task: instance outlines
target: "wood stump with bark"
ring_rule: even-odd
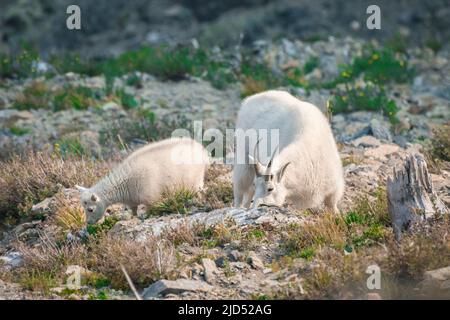
[[[388,207],[396,239],[400,240],[403,231],[411,229],[414,224],[423,223],[438,215],[444,214],[450,211],[439,198],[433,189],[433,185],[424,158],[418,154],[407,157],[403,167],[398,171],[394,167],[394,174],[392,179],[389,177],[387,181],[387,193]]]

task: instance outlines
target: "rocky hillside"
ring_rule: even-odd
[[[250,299],[292,298],[297,299],[326,298],[355,299],[449,297],[450,243],[447,234],[450,221],[446,215],[412,232],[406,233],[401,243],[395,241],[387,207],[386,182],[395,168],[401,168],[408,155],[420,154],[426,159],[436,193],[446,205],[450,206],[450,49],[447,45],[435,51],[429,48],[387,45],[348,38],[330,38],[312,42],[299,40],[255,41],[245,48],[211,49],[189,45],[185,47],[145,47],[100,61],[72,56],[56,59],[48,59],[26,50],[2,61],[0,90],[0,215],[1,219],[0,250],[0,298],[105,299],[134,299],[121,268],[122,264],[145,299],[245,298]],[[168,137],[175,128],[192,128],[192,120],[203,120],[203,130],[232,128],[242,97],[273,88],[285,89],[300,98],[314,103],[328,116],[337,141],[345,173],[346,189],[338,217],[319,211],[298,212],[290,208],[261,208],[248,211],[232,208],[230,166],[218,163],[209,168],[205,190],[197,194],[184,190],[165,195],[160,202],[149,208],[140,208],[139,217],[132,217],[127,209],[119,205],[111,207],[103,222],[83,230],[85,219],[74,184],[91,185],[131,151],[146,143]],[[371,291],[366,286],[366,268],[375,263],[382,269],[382,290]],[[67,287],[67,279],[74,270],[81,270],[81,287]]]
[[[382,29],[374,32],[365,28],[367,7],[373,3],[368,0],[349,1],[343,0],[246,0],[212,1],[190,0],[134,0],[126,3],[119,0],[98,0],[94,2],[87,0],[63,0],[59,1],[43,0],[3,0],[0,12],[0,52],[18,49],[24,41],[36,46],[48,55],[69,50],[98,57],[110,56],[139,47],[142,43],[154,45],[165,44],[189,43],[192,39],[196,39],[203,45],[208,46],[219,45],[229,47],[235,46],[239,42],[242,34],[244,44],[249,45],[260,39],[273,40],[283,38],[309,40],[313,41],[327,38],[329,35],[341,37],[345,35],[359,38],[388,40],[394,43],[401,41],[438,48],[450,40],[450,10],[447,0],[424,1],[420,0],[397,1],[381,0],[376,2],[382,9]],[[64,27],[67,17],[66,10],[69,4],[76,4],[80,6],[82,14],[82,30],[74,32]]]

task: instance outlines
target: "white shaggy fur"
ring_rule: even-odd
[[[173,138],[150,144],[132,153],[118,166],[91,188],[77,187],[81,193],[81,201],[86,213],[88,223],[95,223],[102,217],[107,207],[112,204],[121,203],[129,206],[135,215],[137,208],[140,204],[148,205],[159,199],[164,190],[180,186],[197,190],[203,187],[205,171],[208,164],[208,154],[201,144],[189,138]]]
[[[343,194],[344,188],[344,182],[342,166],[335,141],[327,119],[317,107],[309,103],[299,100],[286,92],[280,91],[267,91],[249,97],[243,101],[236,124],[236,129],[279,129],[279,152],[274,157],[271,170],[267,171],[267,166],[260,164],[256,158],[256,164],[235,164],[233,170],[234,205],[239,206],[249,207],[254,196],[253,208],[262,204],[281,206],[285,203],[290,203],[299,209],[318,208],[325,204],[326,209],[338,213],[337,205]],[[250,163],[254,160],[249,154]],[[255,174],[260,167],[259,175]]]

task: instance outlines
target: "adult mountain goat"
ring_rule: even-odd
[[[247,135],[251,130],[258,132],[265,130],[269,133],[274,130],[279,130],[278,145],[279,153],[276,149],[266,166],[261,163],[255,151],[259,149],[261,138],[253,144],[253,156],[249,154],[251,149],[249,144],[240,145],[237,137],[233,178],[234,206],[250,207],[252,199],[254,208],[260,205],[272,205],[281,206],[285,203],[293,204],[297,209],[319,208],[323,203],[328,211],[338,212],[337,205],[343,194],[344,188],[344,182],[342,166],[335,141],[327,119],[317,107],[309,103],[297,99],[287,92],[279,91],[268,91],[251,96],[245,99],[238,114],[236,126],[236,135],[243,132]],[[245,161],[236,161],[236,155],[240,152],[246,154]],[[272,151],[277,146],[271,145]]]
[[[121,203],[129,206],[135,215],[139,204],[148,205],[160,199],[161,195],[165,190],[183,186],[187,188],[197,190],[203,187],[205,171],[208,164],[208,154],[201,144],[189,138],[173,138],[150,144],[137,150],[130,155],[116,168],[90,188],[76,186],[81,192],[81,203],[85,210],[88,223],[95,223],[102,217],[107,207],[112,204]]]

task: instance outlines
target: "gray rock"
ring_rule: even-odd
[[[21,111],[14,109],[3,109],[5,110],[0,110],[0,127],[8,127],[15,123],[16,121],[20,120],[24,120],[31,121],[35,118],[33,114],[29,111]]]
[[[32,214],[35,215],[47,214],[51,211],[50,207],[53,203],[53,198],[47,198],[42,201],[32,206],[31,211]]]
[[[235,269],[240,270],[248,269],[248,265],[246,263],[242,262],[230,262],[230,267],[231,267]]]
[[[13,251],[1,256],[0,257],[0,268],[5,268],[6,270],[10,270],[19,267],[23,264],[23,258],[21,253],[19,252]]]
[[[242,256],[241,252],[240,252],[237,250],[232,250],[228,255],[229,260],[233,262],[236,262],[241,260]]]
[[[219,267],[222,268],[226,266],[228,262],[228,259],[225,257],[219,257],[219,258],[215,260],[215,264]]]
[[[253,251],[250,251],[248,255],[248,262],[253,268],[258,270],[262,270],[265,268],[264,265],[264,264],[257,254]]]
[[[424,272],[424,279],[421,283],[422,288],[425,290],[430,291],[438,289],[448,291],[450,296],[450,266],[438,269]]]
[[[402,135],[395,135],[393,138],[393,142],[397,144],[398,145],[403,148],[407,148],[408,144],[408,141],[406,137]]]
[[[158,235],[168,228],[175,228],[180,225],[187,224],[192,226],[196,224],[206,225],[206,227],[226,222],[232,220],[239,226],[267,224],[277,225],[283,223],[300,223],[302,218],[284,209],[276,207],[264,207],[250,210],[231,208],[225,208],[207,212],[200,212],[185,217],[177,216],[162,217],[141,221],[136,219],[125,221],[120,221],[109,231],[113,235],[127,235],[137,241],[145,241],[150,234]]]
[[[388,124],[377,119],[372,119],[369,126],[371,134],[376,138],[381,140],[392,141],[392,137],[389,126]]]
[[[174,281],[168,280],[160,280],[154,283],[145,289],[143,293],[143,298],[148,300],[149,299],[156,298],[159,296],[167,294],[179,294],[186,291],[197,292],[207,292],[212,290],[214,288],[212,286],[203,281],[184,279],[179,279]]]
[[[204,277],[207,282],[211,284],[215,282],[217,272],[218,272],[215,262],[212,260],[207,258],[203,258],[202,260],[202,264],[204,268]]]
[[[372,147],[376,147],[380,145],[381,144],[379,140],[376,138],[372,136],[366,136],[368,135],[355,139],[357,140],[352,141],[352,144],[357,147],[365,147],[363,148]]]

